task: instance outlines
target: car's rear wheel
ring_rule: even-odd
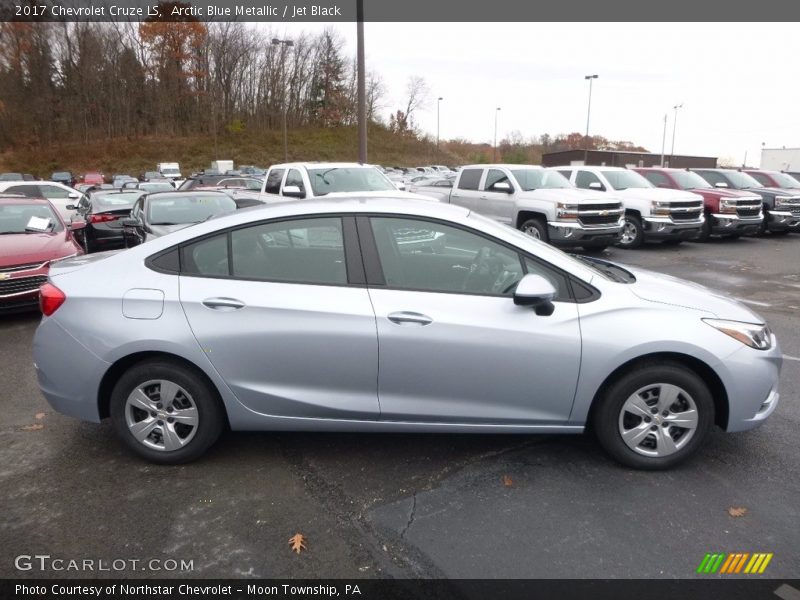
[[[609,386],[593,412],[592,425],[602,446],[611,456],[624,465],[639,469],[653,470],[670,468],[689,457],[702,443],[714,421],[714,404],[710,391],[699,376],[688,368],[676,363],[649,363],[626,373]]]
[[[203,454],[218,438],[224,427],[225,418],[223,409],[217,395],[197,372],[177,362],[162,360],[153,360],[137,364],[124,373],[115,386],[111,396],[110,411],[112,422],[117,433],[129,448],[141,456],[153,462],[164,464],[176,464],[191,461]]]
[[[644,233],[641,218],[634,214],[626,214],[624,218],[624,223],[622,228],[619,242],[617,244],[618,247],[626,249],[633,249],[641,247],[644,242]]]
[[[547,231],[546,224],[542,221],[538,219],[529,219],[520,226],[520,230],[535,239],[538,239],[545,242],[549,242],[549,237]]]
[[[710,239],[711,235],[711,219],[709,215],[706,215],[705,220],[698,233],[693,239],[692,241],[699,242],[706,242]]]

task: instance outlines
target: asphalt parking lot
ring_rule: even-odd
[[[797,444],[800,427],[800,235],[789,236],[648,247],[635,251],[607,250],[605,257],[704,283],[750,303],[772,326],[786,354],[781,384],[782,403],[768,422],[756,431],[734,434],[713,433],[697,458],[672,471],[656,473],[630,471],[607,459],[591,436],[406,435],[267,433],[227,434],[200,462],[178,467],[159,467],[138,460],[115,439],[109,424],[86,424],[55,414],[39,394],[31,361],[31,343],[37,315],[0,316],[0,515],[0,577],[86,576],[92,573],[15,570],[15,556],[43,554],[66,559],[191,559],[193,571],[157,572],[139,567],[94,575],[136,577],[403,577],[604,578],[691,577],[706,552],[773,552],[766,577],[797,577],[800,560],[800,449]],[[290,551],[287,539],[299,531],[307,537],[307,550],[298,556]],[[744,516],[730,516],[729,508],[746,508]]]

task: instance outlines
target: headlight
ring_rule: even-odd
[[[760,350],[769,350],[772,346],[772,335],[771,331],[767,325],[717,319],[704,318],[703,321],[723,333],[752,348]]]
[[[651,211],[654,216],[670,216],[670,202],[654,201],[651,204]]]
[[[775,199],[775,206],[777,207],[781,207],[789,203],[789,202],[792,198],[788,196],[776,196]]]
[[[720,205],[719,213],[737,213],[737,199],[730,199],[724,198],[720,200]]]
[[[559,202],[557,205],[557,218],[564,220],[573,220],[577,219],[578,215],[578,204],[573,204],[563,203]]]

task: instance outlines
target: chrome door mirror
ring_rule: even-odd
[[[305,198],[305,193],[301,190],[299,186],[293,185],[288,185],[283,188],[282,195],[286,197]]]
[[[510,183],[506,182],[497,182],[490,186],[489,191],[497,192],[512,193],[513,189]]]
[[[729,187],[727,183],[725,182],[717,182],[713,185],[718,188],[727,188]]]
[[[598,190],[602,191],[605,189],[602,183],[598,182],[590,182],[589,185],[589,189]]]

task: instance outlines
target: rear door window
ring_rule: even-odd
[[[464,169],[458,183],[458,189],[467,190],[478,190],[480,181],[484,169]]]

